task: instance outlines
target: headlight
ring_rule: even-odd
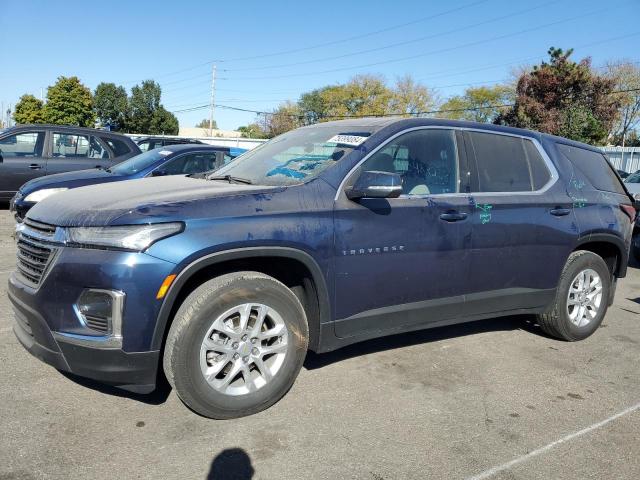
[[[179,222],[173,223],[165,223],[145,225],[118,226],[96,227],[70,227],[65,229],[67,243],[75,244],[84,246],[107,247],[138,251],[143,251],[159,240],[166,238],[182,231],[183,229],[183,224]]]
[[[27,195],[25,199],[26,202],[31,202],[36,203],[41,201],[50,196],[60,192],[68,190],[68,188],[51,188],[49,189],[44,189],[33,192]]]

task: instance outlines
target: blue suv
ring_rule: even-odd
[[[18,265],[9,280],[9,294],[15,313],[15,334],[29,352],[57,368],[138,392],[153,391],[158,374],[164,374],[186,406],[209,418],[230,418],[251,414],[271,406],[290,389],[309,350],[322,353],[373,337],[506,315],[535,314],[542,331],[569,342],[584,339],[596,331],[613,299],[617,279],[625,276],[635,210],[633,201],[601,152],[590,146],[536,132],[483,124],[430,119],[356,119],[304,127],[276,138],[204,178],[180,176],[145,179],[78,188],[45,199],[30,210],[18,234]]]

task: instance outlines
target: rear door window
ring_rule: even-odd
[[[598,190],[618,193],[626,195],[625,190],[619,178],[614,171],[603,154],[582,148],[557,143],[559,152],[566,157],[589,181]]]
[[[102,159],[109,158],[109,152],[94,136],[73,134],[59,133],[53,133],[52,157],[57,158],[81,158]]]
[[[551,174],[541,154],[531,140],[520,137],[480,132],[468,132],[470,146],[476,160],[477,176],[471,187],[473,192],[525,192],[539,190],[550,181]]]

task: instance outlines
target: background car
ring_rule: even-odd
[[[21,185],[35,178],[58,173],[97,167],[108,168],[141,152],[138,146],[129,138],[123,135],[99,130],[85,128],[49,125],[24,125],[11,128],[0,134],[0,201],[7,201],[17,192]]]
[[[623,179],[627,178],[630,174],[624,170],[616,169],[616,171],[621,178]]]
[[[181,144],[203,144],[205,143],[197,139],[170,137],[144,137],[136,139],[136,143],[139,147],[141,151],[146,151],[161,147],[163,146]]]
[[[35,179],[23,185],[11,201],[10,208],[14,212],[17,221],[20,223],[30,208],[38,202],[56,193],[66,190],[83,186],[155,176],[194,174],[214,170],[229,162],[246,150],[242,149],[233,149],[202,144],[194,145],[172,145],[142,153],[111,168],[97,168],[48,176],[43,178]]]

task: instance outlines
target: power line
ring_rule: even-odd
[[[373,114],[365,115],[330,115],[322,118],[356,118],[379,117],[392,117],[408,115],[414,116],[427,115],[439,113],[449,113],[471,111],[477,111],[487,109],[506,108],[515,106],[514,102],[509,104],[491,105],[476,107],[472,107],[456,109],[442,109],[425,111],[398,113]],[[247,109],[217,104],[214,107],[225,109],[253,113],[259,115],[274,115],[278,113],[271,112]],[[172,113],[183,113],[200,110],[210,107],[209,103],[195,107],[182,110],[173,111]],[[640,88],[632,88],[634,89],[615,90],[609,93],[609,95],[615,94],[635,92],[640,92]],[[284,116],[295,118],[302,118],[303,116],[299,115],[285,114]]]
[[[423,41],[452,34],[458,34],[462,31],[468,30],[480,26],[504,20],[530,12],[553,4],[561,2],[565,0],[552,0],[545,3],[529,8],[479,22],[472,23],[464,26],[460,26],[447,31],[432,34],[413,39],[372,48],[366,49],[344,54],[291,63],[284,64],[242,68],[224,69],[225,72],[248,71],[290,67],[328,61],[335,60],[368,53],[376,52]]]
[[[214,59],[189,67],[171,72],[154,76],[157,78],[165,77],[195,69],[215,62],[219,63],[252,60],[291,54],[310,50],[354,41],[412,25],[437,18],[488,2],[490,0],[477,0],[458,7],[407,22],[349,37],[304,47],[249,56],[223,59],[225,58]],[[134,80],[122,83],[126,84],[136,83],[141,80]]]
[[[609,8],[596,10],[581,15],[575,16],[525,29],[507,34],[500,35],[485,39],[466,43],[461,45],[454,46],[413,55],[359,65],[302,73],[295,73],[283,75],[248,77],[227,77],[226,80],[252,80],[275,79],[324,74],[350,70],[355,70],[363,68],[401,62],[436,54],[449,52],[492,42],[497,40],[501,40],[528,33],[582,18],[600,13],[613,10]]]

